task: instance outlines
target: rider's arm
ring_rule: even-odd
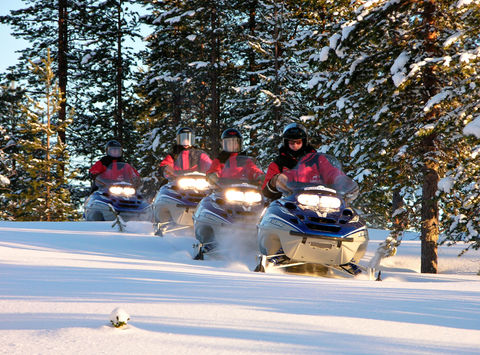
[[[89,172],[93,178],[104,172],[106,170],[106,166],[104,165],[103,164],[101,160],[98,160],[89,170]]]
[[[165,170],[167,166],[168,166],[173,169],[173,166],[174,162],[173,157],[169,154],[163,159],[159,165],[159,172],[160,176],[164,176]]]
[[[262,192],[265,197],[272,199],[276,199],[281,197],[282,193],[277,190],[275,182],[277,177],[281,173],[278,165],[274,161],[269,165],[262,187]]]
[[[248,174],[248,179],[252,181],[261,181],[263,178],[265,174],[252,160],[249,160],[247,164]]]
[[[207,175],[213,173],[220,174],[220,173],[222,169],[222,164],[219,160],[218,158],[216,159],[214,159],[210,167],[207,171],[206,173]]]
[[[202,153],[200,157],[200,169],[202,172],[206,171],[211,167],[212,163],[212,161],[208,155],[204,153]]]
[[[323,182],[328,185],[333,185],[337,177],[346,175],[341,171],[341,170],[333,166],[328,160],[328,159],[323,156],[320,156],[318,162],[319,169]]]
[[[323,181],[334,188],[334,189],[343,194],[345,198],[348,202],[352,202],[358,195],[359,191],[359,186],[354,180],[347,176],[340,170],[331,165],[329,161],[323,156],[319,160],[319,166],[322,176]]]

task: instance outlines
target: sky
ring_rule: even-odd
[[[269,270],[265,273],[253,273],[256,251],[238,255],[236,244],[219,259],[192,260],[191,255],[194,238],[188,234],[179,235],[169,234],[162,238],[154,236],[151,223],[129,222],[126,231],[121,233],[112,228],[112,222],[0,222],[0,354],[293,354],[480,354],[480,251],[470,252],[459,258],[460,246],[439,248],[439,274],[420,274],[420,242],[417,234],[406,234],[396,255],[381,261],[382,282],[368,280],[366,276],[348,277],[326,277],[286,274]],[[367,263],[388,232],[370,229],[370,242],[362,264]],[[118,314],[118,308],[130,318],[125,327],[115,328],[110,323],[111,314]]]
[[[0,72],[4,73],[8,66],[15,65],[18,58],[18,54],[14,51],[23,49],[25,46],[25,41],[20,39],[16,39],[10,35],[11,29],[10,27],[6,25],[0,24],[0,43],[2,43],[2,54],[0,57]],[[11,9],[12,10],[24,7],[23,6],[23,2],[20,0],[0,0],[0,15],[8,15]]]
[[[16,64],[19,54],[14,52],[26,47],[27,42],[21,39],[17,39],[11,36],[11,28],[6,25],[0,24],[0,43],[2,43],[2,54],[0,57],[0,73],[5,72],[8,67]],[[20,0],[0,0],[0,15],[8,15],[12,9],[13,10],[25,7],[27,6]],[[142,49],[143,47],[143,43],[136,41],[131,44]],[[148,33],[148,29],[144,29],[141,34],[145,35]],[[141,13],[141,6],[137,8]]]

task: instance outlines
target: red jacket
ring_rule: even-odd
[[[185,149],[178,153],[175,160],[171,153],[165,157],[160,164],[160,168],[167,166],[171,166],[175,171],[184,170],[190,170],[192,171],[197,170],[201,172],[205,172],[211,166],[212,162],[210,158],[206,153],[196,150]],[[192,152],[201,152],[198,157],[192,157]]]
[[[252,159],[246,157],[240,154],[241,158],[239,160],[239,153],[231,153],[223,164],[219,158],[214,159],[210,168],[206,174],[215,173],[221,178],[242,179],[247,179],[251,181],[257,180],[259,178],[264,175],[263,171],[255,165]]]
[[[123,162],[123,159],[115,159],[108,156],[104,156],[92,166],[89,170],[90,174],[94,177],[95,177],[106,171],[108,166],[114,162]],[[140,175],[137,170],[132,167],[138,177]]]
[[[288,176],[290,180],[293,180],[301,182],[310,182],[313,176],[318,176],[320,179],[319,183],[328,185],[332,185],[337,177],[345,174],[339,169],[331,165],[325,156],[321,155],[315,155],[315,150],[311,147],[307,147],[306,152],[303,156],[296,158],[287,155],[286,150],[281,148],[279,156],[268,167],[265,179],[262,187],[262,191],[265,196],[272,199],[276,199],[281,197],[281,193],[277,191],[276,187],[269,184],[270,180],[276,175],[281,173],[285,173],[292,169],[297,165],[305,164],[305,167],[299,169],[294,172],[296,176]],[[311,153],[311,158],[318,157],[318,159],[315,163],[307,161]]]

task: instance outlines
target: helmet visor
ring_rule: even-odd
[[[176,138],[176,141],[177,145],[188,146],[192,146],[193,144],[194,137],[192,132],[183,132],[179,134],[178,134]]]
[[[231,137],[233,138],[224,138],[222,141],[222,149],[227,152],[240,152],[241,150],[241,142],[240,138],[236,137]]]
[[[122,148],[120,147],[108,147],[107,150],[107,155],[113,158],[120,158],[122,155]]]

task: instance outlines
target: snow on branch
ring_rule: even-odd
[[[433,106],[437,105],[438,104],[447,98],[451,95],[451,91],[449,90],[445,90],[431,97],[425,106],[423,110],[425,112],[427,112],[431,110]]]
[[[395,59],[394,63],[390,69],[390,71],[392,75],[392,79],[394,83],[395,86],[398,87],[406,80],[406,71],[405,66],[408,61],[410,57],[406,51],[404,51]]]
[[[478,138],[480,138],[480,116],[478,116],[478,117],[464,127],[463,134],[466,135],[473,135]]]

